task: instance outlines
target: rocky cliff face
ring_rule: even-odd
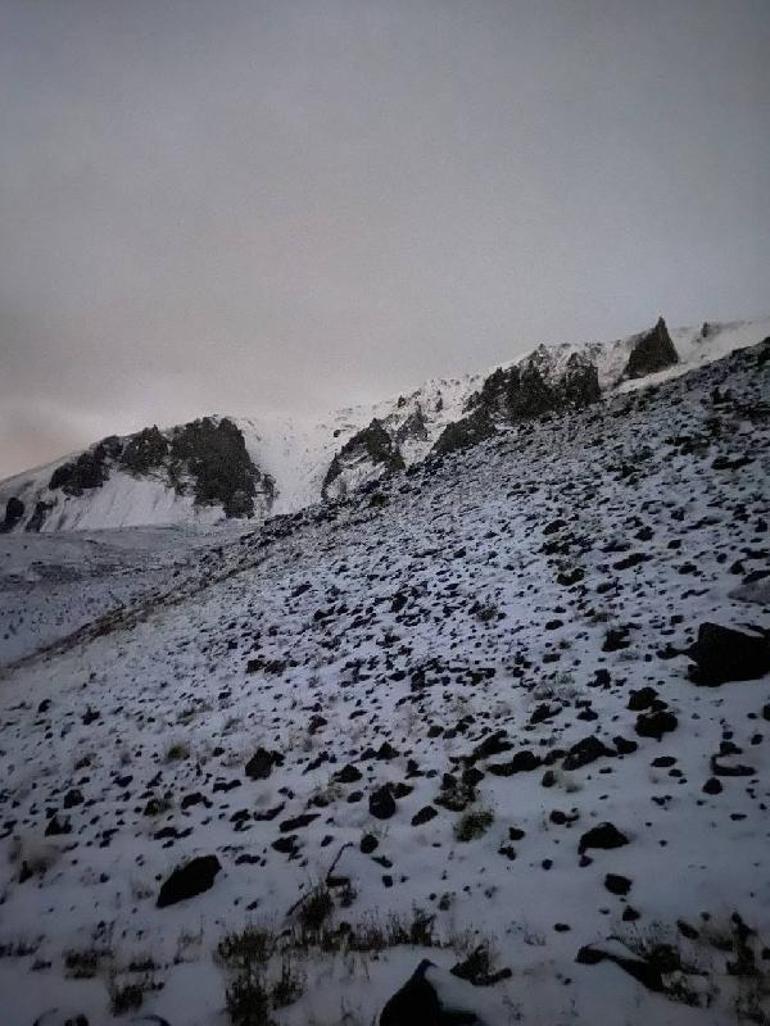
[[[206,417],[162,432],[154,425],[128,437],[109,436],[80,454],[55,466],[48,479],[37,482],[37,488],[21,480],[18,494],[11,494],[7,499],[1,531],[20,529],[35,533],[45,528],[62,529],[78,525],[79,515],[93,503],[109,504],[113,494],[126,495],[128,523],[132,522],[131,502],[143,495],[136,513],[139,519],[163,501],[173,515],[175,503],[193,516],[205,510],[227,518],[252,516],[269,511],[274,496],[274,481],[251,460],[241,430],[230,419]]]
[[[480,390],[472,395],[466,403],[467,415],[445,428],[431,451],[439,456],[476,444],[493,435],[501,427],[550,414],[583,408],[601,397],[596,364],[580,353],[572,353],[568,358],[563,369],[554,373],[546,347],[540,347],[519,364],[495,370],[484,382]]]
[[[347,441],[333,459],[324,478],[322,489],[322,498],[343,498],[358,484],[371,479],[373,470],[382,474],[402,470],[406,465],[395,438],[391,437],[379,420],[373,419],[370,424]],[[402,429],[401,438],[405,437]]]
[[[631,350],[626,368],[626,375],[630,378],[637,378],[661,371],[678,363],[679,359],[676,349],[671,339],[664,319],[660,317],[654,328],[638,336]],[[701,332],[703,338],[708,337]]]

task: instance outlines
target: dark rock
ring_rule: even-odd
[[[631,690],[629,700],[627,704],[627,709],[638,712],[650,708],[657,698],[659,693],[653,688],[648,686],[637,690]]]
[[[7,533],[12,531],[19,523],[24,516],[25,508],[24,503],[16,497],[12,495],[7,501],[4,521],[0,526],[0,533]]]
[[[488,772],[494,775],[506,777],[521,772],[529,772],[539,767],[542,763],[542,759],[529,750],[521,750],[515,754],[510,761],[503,763],[488,764],[487,768]]]
[[[260,747],[245,766],[244,771],[249,778],[253,780],[265,779],[269,777],[274,766],[281,766],[284,760],[283,756],[278,752],[268,750],[264,748]]]
[[[445,1011],[442,1007],[435,989],[425,977],[425,972],[433,966],[429,960],[423,960],[409,979],[388,1001],[380,1014],[378,1026],[473,1026],[479,1022],[478,1018],[471,1013]]]
[[[562,764],[565,770],[573,770],[581,768],[595,761],[601,757],[612,757],[616,755],[615,751],[607,747],[595,736],[591,735],[574,744],[569,750]]]
[[[474,446],[496,434],[495,425],[485,410],[480,408],[469,415],[449,424],[442,432],[431,450],[432,455],[443,456],[467,448]]]
[[[343,769],[339,771],[334,775],[334,779],[341,783],[351,783],[356,782],[361,779],[362,774],[356,767],[351,764],[347,764]]]
[[[616,874],[607,874],[604,880],[604,884],[607,890],[611,893],[618,896],[626,896],[629,892],[633,882],[624,876]]]
[[[61,817],[57,814],[54,814],[46,825],[45,836],[60,836],[72,833],[72,825],[69,817]]]
[[[673,343],[669,335],[664,319],[660,317],[654,328],[636,337],[625,370],[625,375],[630,378],[636,378],[657,372],[678,363],[679,358]]]
[[[157,907],[163,908],[198,895],[210,889],[213,885],[216,876],[221,869],[220,863],[216,855],[209,855],[194,858],[182,866],[175,869],[162,886],[157,901]]]
[[[612,961],[627,972],[649,990],[660,993],[664,989],[660,968],[640,958],[633,957],[630,952],[628,959],[614,952],[606,952],[595,946],[587,945],[580,949],[576,957],[576,962],[586,965],[595,965],[605,960]]]
[[[424,807],[412,817],[411,822],[412,826],[419,826],[428,822],[437,816],[437,810],[429,805]]]
[[[500,730],[487,736],[481,741],[466,759],[467,763],[473,763],[479,760],[487,759],[492,756],[501,754],[511,749],[512,743],[508,740],[506,730]]]
[[[372,816],[382,820],[386,820],[392,817],[395,813],[397,808],[390,785],[384,785],[371,794],[369,798],[369,810]]]
[[[279,830],[283,833],[288,833],[305,827],[317,819],[319,814],[315,813],[305,813],[286,820],[279,824]]]
[[[661,740],[663,734],[674,731],[678,725],[677,717],[672,713],[666,710],[659,710],[654,712],[638,714],[635,729],[638,736],[649,737]]]
[[[616,736],[613,738],[613,742],[619,755],[624,755],[631,754],[638,750],[638,744],[634,741],[626,739],[621,736]]]
[[[583,834],[579,843],[579,853],[583,854],[587,849],[597,849],[606,850],[613,849],[629,844],[628,838],[612,824],[608,822],[604,822]]]
[[[379,844],[378,838],[371,834],[365,834],[362,838],[360,844],[360,851],[364,854],[370,854],[375,851]]]
[[[741,681],[757,679],[770,672],[770,640],[767,634],[748,634],[712,623],[707,622],[700,625],[696,643],[686,652],[696,665],[690,669],[690,677],[698,685],[715,686],[731,681]]]
[[[348,466],[366,460],[383,473],[405,470],[405,464],[398,446],[378,419],[374,418],[369,425],[352,436],[334,457],[327,471],[322,484],[322,497],[327,498],[331,497],[331,488],[344,473]]]

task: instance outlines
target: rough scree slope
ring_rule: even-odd
[[[97,1022],[108,1022],[108,973],[131,980],[131,965],[150,958],[163,989],[148,993],[144,1006],[175,1024],[221,1024],[225,981],[211,954],[222,934],[255,920],[282,929],[296,920],[295,902],[334,866],[330,925],[422,909],[451,948],[396,947],[375,959],[310,951],[301,959],[306,991],[273,1017],[283,1023],[369,1021],[425,955],[447,970],[461,958],[456,949],[489,942],[510,976],[473,993],[488,1023],[620,1022],[711,1023],[740,1021],[742,1002],[767,1000],[723,964],[735,958],[735,913],[752,931],[758,967],[770,933],[767,839],[769,678],[702,688],[690,679],[686,654],[702,623],[768,628],[768,347],[765,343],[675,380],[531,426],[524,424],[467,452],[416,468],[341,503],[274,520],[248,535],[225,534],[181,565],[164,562],[141,599],[6,674],[1,686],[0,883],[0,990],[11,1023],[26,1023],[53,1005],[75,1004]],[[704,977],[667,965],[664,992],[655,994],[618,965],[614,935],[637,950],[666,942],[687,963],[712,966]],[[161,885],[184,863],[213,855],[219,863],[197,894],[157,908]],[[94,979],[72,979],[73,953],[98,949]]]

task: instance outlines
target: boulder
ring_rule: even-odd
[[[628,838],[612,824],[608,822],[604,822],[583,834],[579,843],[579,853],[583,854],[589,848],[608,850],[617,848],[629,844]]]
[[[269,777],[274,766],[280,766],[283,762],[283,757],[279,752],[273,751],[260,747],[244,767],[244,771],[249,778],[253,780],[265,779]]]
[[[380,1014],[378,1026],[470,1026],[481,1025],[480,1020],[473,1012],[444,1008],[436,989],[427,977],[427,972],[433,968],[433,964],[427,959],[421,962],[413,974],[407,981],[388,1001]]]
[[[221,869],[221,865],[216,855],[208,855],[195,858],[174,870],[161,887],[156,904],[158,908],[163,908],[196,896],[210,889],[213,885],[216,876]]]
[[[770,671],[770,640],[765,632],[747,633],[713,623],[707,622],[700,625],[697,640],[686,652],[696,665],[690,668],[690,678],[694,683],[704,686],[717,686],[727,682],[759,679]]]

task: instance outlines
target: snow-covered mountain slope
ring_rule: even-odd
[[[74,634],[63,637],[58,595],[40,567],[73,538],[34,539],[10,534],[0,550],[14,571],[16,612],[8,625],[26,659],[6,668],[0,687],[0,990],[4,1022],[56,1026],[77,1012],[99,1026],[147,1013],[176,1026],[218,1026],[237,1021],[239,995],[280,1026],[368,1026],[425,957],[430,960],[401,1002],[419,997],[422,980],[490,1026],[616,1023],[709,1026],[767,1022],[770,1014],[770,892],[766,864],[770,760],[768,645],[754,628],[770,629],[768,482],[770,478],[770,343],[675,378],[531,425],[522,421],[474,447],[387,477],[346,501],[315,506],[242,533],[214,528],[181,560],[175,531],[145,535],[154,572],[137,569],[134,593],[110,593],[122,570],[107,559],[65,597]],[[104,532],[105,540],[138,552],[137,532]],[[390,1004],[379,1026],[403,1022]],[[725,637],[707,623],[739,630]]]
[[[597,401],[600,397],[668,379],[770,336],[770,318],[764,320],[668,330],[662,321],[648,331],[611,342],[539,346],[515,360],[486,372],[459,378],[431,380],[413,392],[376,403],[338,410],[318,422],[276,417],[248,418],[211,417],[160,432],[152,427],[131,437],[106,439],[84,452],[0,483],[0,530],[33,532],[165,524],[206,525],[226,518],[263,519],[268,515],[293,512],[325,498],[340,499],[366,483],[440,453],[473,444],[522,420],[534,419]]]

